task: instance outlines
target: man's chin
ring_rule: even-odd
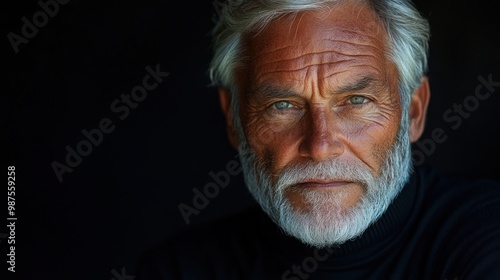
[[[356,237],[363,233],[369,224],[353,227],[353,223],[357,223],[352,216],[352,212],[339,209],[334,214],[335,210],[329,209],[325,212],[321,209],[317,209],[306,212],[308,213],[292,211],[280,217],[279,225],[287,234],[296,238],[303,243],[316,247],[321,248],[343,243]]]
[[[291,202],[285,200],[278,211],[279,215],[277,221],[279,225],[287,234],[296,238],[306,244],[319,248],[343,243],[360,235],[369,225],[363,217],[364,213],[359,206],[359,203],[353,206],[346,206],[342,202],[347,194],[325,194],[324,191],[308,191],[306,199],[307,203],[303,203],[303,207],[294,207]]]

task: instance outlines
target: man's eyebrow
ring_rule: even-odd
[[[256,87],[252,90],[253,95],[258,98],[270,99],[277,98],[287,98],[300,95],[298,93],[290,89],[288,89],[280,87],[267,83],[264,84]]]
[[[287,98],[299,96],[300,94],[290,89],[280,87],[269,83],[265,83],[252,89],[253,95],[258,98],[268,99],[281,98],[285,99]],[[378,80],[371,76],[365,76],[346,85],[344,85],[337,89],[331,91],[334,95],[352,92],[360,91],[365,89],[371,86],[379,86]]]
[[[350,92],[354,92],[363,90],[371,86],[379,86],[378,82],[374,77],[370,76],[366,76],[357,80],[346,85],[341,86],[339,89],[335,89],[332,94],[341,94]]]

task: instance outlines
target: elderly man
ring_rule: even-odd
[[[210,71],[213,82],[219,87],[220,103],[226,119],[229,141],[239,151],[247,187],[261,207],[211,225],[185,232],[143,260],[140,270],[142,279],[478,279],[500,279],[500,188],[491,182],[461,181],[437,175],[431,170],[412,167],[411,146],[422,135],[430,94],[428,81],[425,76],[429,30],[428,24],[407,0],[280,0],[240,1],[228,1],[214,32],[214,54]]]

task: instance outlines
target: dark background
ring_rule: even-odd
[[[20,46],[16,55],[6,36],[10,31],[20,35],[23,15],[31,20],[34,13],[42,9],[35,1],[19,1],[1,9],[2,55],[1,111],[6,129],[5,165],[15,165],[17,178],[16,201],[18,219],[16,230],[16,266],[18,279],[113,279],[113,270],[121,274],[123,267],[128,275],[134,275],[138,258],[144,250],[187,227],[178,209],[180,203],[192,204],[193,188],[201,189],[212,180],[208,172],[226,170],[226,164],[236,156],[226,138],[223,116],[219,110],[216,89],[208,87],[207,69],[211,55],[209,33],[217,13],[212,1],[91,1],[71,0],[68,4],[60,5],[58,13],[27,43]],[[499,164],[500,119],[497,114],[500,107],[500,87],[454,130],[443,118],[443,113],[475,93],[480,75],[486,78],[491,74],[494,81],[500,81],[499,27],[495,5],[485,0],[469,1],[442,1],[418,0],[416,5],[431,23],[430,64],[429,74],[432,96],[424,139],[429,138],[433,129],[442,128],[448,137],[444,143],[436,144],[436,151],[426,156],[425,163],[446,174],[500,179]],[[197,215],[191,217],[191,227],[243,210],[253,203],[244,186],[240,175],[231,177],[230,184]],[[103,118],[111,118],[116,127],[72,172],[63,174],[63,182],[59,182],[51,166],[53,160],[64,164],[67,144],[73,148],[86,137],[80,131],[95,129]],[[129,94],[132,88],[141,84],[148,65],[154,68],[157,64],[170,75],[121,121],[110,109],[111,103],[123,93]],[[6,238],[0,242],[2,271],[6,270]],[[0,234],[8,230],[2,225]]]

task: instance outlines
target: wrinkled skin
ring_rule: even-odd
[[[247,140],[269,173],[278,174],[287,165],[308,161],[326,161],[336,157],[368,166],[374,176],[379,176],[382,163],[398,132],[402,111],[398,89],[398,73],[395,65],[387,57],[387,35],[371,8],[357,4],[340,4],[329,12],[301,12],[295,17],[282,17],[273,21],[263,30],[257,34],[249,34],[245,39],[246,54],[249,58],[244,71],[239,72],[240,113],[241,123]],[[347,208],[357,204],[365,191],[362,186],[353,182],[340,182],[333,179],[327,182],[312,181],[301,184],[301,188],[329,192],[342,192],[342,206]],[[430,94],[427,80],[423,77],[421,85],[413,95],[410,107],[411,125],[409,133],[412,142],[418,140],[424,128],[425,114]],[[239,141],[233,126],[231,109],[229,105],[230,93],[221,87],[220,94],[222,107],[227,119],[229,138],[234,147],[238,147]],[[306,210],[300,192],[288,192],[287,197],[295,208]]]

